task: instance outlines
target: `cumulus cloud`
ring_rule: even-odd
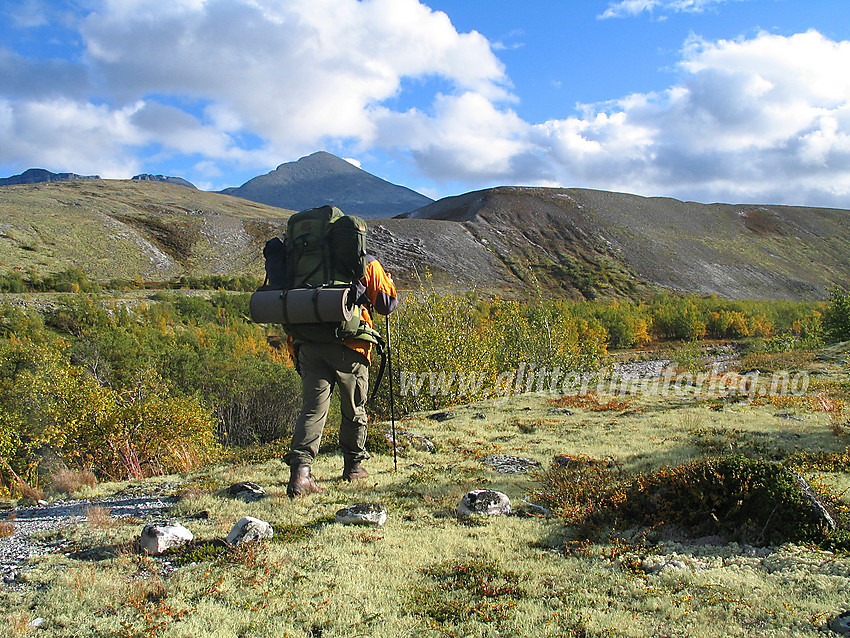
[[[488,41],[477,32],[458,33],[447,16],[413,0],[175,0],[155,4],[144,0],[92,0],[93,10],[80,20],[79,32],[85,53],[77,62],[28,60],[9,51],[0,51],[0,70],[10,70],[10,82],[0,90],[0,96],[17,103],[11,117],[17,118],[39,98],[46,113],[60,100],[83,111],[95,107],[110,114],[102,126],[105,135],[110,119],[125,118],[132,133],[115,139],[100,152],[106,162],[124,143],[128,162],[138,150],[132,144],[160,145],[160,153],[195,153],[260,166],[279,163],[280,159],[320,148],[328,141],[341,140],[358,148],[368,148],[378,136],[383,103],[398,97],[404,79],[437,77],[452,93],[472,94],[489,103],[512,99],[503,65],[494,54]],[[19,122],[15,134],[35,137],[0,151],[0,161],[21,163],[44,138]]]
[[[728,200],[764,201],[845,206],[850,190],[850,80],[843,71],[850,62],[850,42],[834,42],[814,31],[787,37],[765,34],[746,40],[708,42],[694,38],[686,44],[680,66],[682,81],[664,92],[634,95],[608,103],[586,106],[582,115],[534,125],[532,137],[540,152],[548,157],[559,182],[651,194],[663,194],[709,201]]]
[[[126,152],[126,146],[142,144],[144,139],[130,121],[139,108],[139,104],[129,105],[121,109],[112,109],[104,105],[96,105],[63,99],[39,101],[18,101],[0,100],[0,138],[3,142],[3,158],[50,158],[51,166],[45,166],[43,161],[32,161],[30,165],[54,170],[101,175],[105,177],[130,176],[138,167],[138,161]]]
[[[370,110],[399,92],[402,78],[439,75],[461,90],[471,90],[492,99],[506,97],[504,69],[480,33],[458,34],[445,14],[433,11],[415,0],[292,0],[286,3],[221,0],[175,0],[164,11],[162,5],[136,0],[107,0],[102,11],[90,15],[83,28],[90,60],[106,77],[118,100],[131,101],[156,92],[183,94],[216,101],[217,124],[232,131],[245,130],[260,131],[278,150],[312,147],[322,138],[350,138],[368,143],[375,133]]]
[[[30,59],[8,48],[0,53],[0,163],[28,168],[51,158],[51,169],[125,177],[141,171],[145,158],[179,157],[195,166],[191,181],[215,188],[232,167],[263,169],[314,150],[338,146],[346,156],[382,152],[407,158],[427,180],[469,189],[502,183],[592,187],[708,201],[726,200],[845,205],[850,191],[850,98],[850,42],[835,42],[814,31],[788,36],[761,34],[747,39],[710,41],[694,37],[683,44],[676,83],[665,90],[630,95],[582,107],[546,122],[527,122],[517,114],[510,81],[490,42],[477,32],[459,33],[447,17],[416,0],[176,0],[161,4],[142,0],[88,0],[92,10],[78,17],[78,39],[84,53],[71,61]],[[698,11],[719,4],[720,0],[629,0],[608,6],[624,15],[652,11]],[[430,102],[403,109],[398,98],[410,83],[436,87]]]

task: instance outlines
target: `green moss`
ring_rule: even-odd
[[[194,563],[200,563],[215,560],[232,549],[224,540],[215,540],[210,541],[192,542],[169,550],[163,555],[173,566],[180,567]]]

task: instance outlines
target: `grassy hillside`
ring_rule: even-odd
[[[561,287],[567,293],[578,291],[587,297],[640,293],[647,283],[676,290],[718,295],[729,298],[822,299],[831,285],[842,284],[850,278],[850,211],[797,207],[715,204],[707,205],[593,190],[501,187],[445,199],[411,213],[412,218],[460,221],[520,279],[528,280],[532,271],[547,287]]]
[[[249,271],[262,274],[261,250],[263,238],[276,234],[290,212],[237,198],[204,192],[166,183],[149,181],[81,180],[77,181],[1,187],[0,199],[0,268],[35,268],[42,272],[56,272],[72,267],[82,268],[93,278],[104,280],[119,278],[163,281],[180,275],[235,274]]]
[[[371,250],[385,263],[400,284],[414,286],[427,270],[445,288],[520,296],[537,291],[571,299],[644,298],[659,288],[725,297],[804,300],[822,300],[830,286],[850,281],[850,227],[847,210],[696,203],[587,190],[504,187],[443,199],[401,218],[369,220]],[[261,249],[265,239],[283,232],[287,211],[233,197],[147,181],[82,180],[0,188],[0,268],[35,268],[47,274],[78,266],[97,281],[119,278],[163,281],[182,276],[263,274]]]

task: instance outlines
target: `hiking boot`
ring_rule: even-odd
[[[368,473],[365,468],[364,469],[359,461],[353,461],[345,460],[342,478],[345,481],[351,482],[368,477]]]
[[[325,491],[318,486],[314,478],[311,474],[311,467],[308,465],[291,466],[290,479],[287,488],[287,496],[293,498],[312,493],[322,493]]]

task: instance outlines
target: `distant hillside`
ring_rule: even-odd
[[[369,245],[401,286],[413,286],[427,271],[442,288],[517,296],[539,293],[571,299],[641,297],[661,288],[727,297],[807,300],[824,298],[830,286],[850,282],[850,211],[794,207],[714,204],[708,205],[590,190],[501,187],[444,199],[399,218],[369,219]],[[263,275],[262,245],[269,237],[282,234],[291,211],[241,199],[152,180],[77,180],[0,188],[0,270],[36,268],[42,274],[79,266],[97,280],[122,278],[164,281],[184,275]]]
[[[44,169],[35,168],[31,168],[18,175],[5,178],[0,178],[0,186],[7,185],[14,185],[73,180],[86,179],[99,179],[98,175],[89,176],[85,176],[72,173],[54,173]]]
[[[263,269],[261,250],[266,238],[281,233],[287,217],[292,212],[224,195],[209,193],[165,182],[142,180],[80,180],[4,187],[0,194],[0,270],[36,268],[41,273],[55,272],[72,267],[82,268],[97,280],[122,278],[163,281],[186,274],[191,275],[252,273],[262,277]]]
[[[179,177],[166,176],[162,175],[141,174],[131,177],[132,180],[152,181],[165,182],[192,188],[196,188],[196,186],[187,180]]]
[[[237,188],[229,188],[220,192],[274,206],[296,210],[301,210],[328,204],[336,205],[346,213],[368,218],[389,217],[410,211],[429,204],[432,200],[410,189],[392,184],[356,167],[350,163],[327,152],[317,152],[294,162],[284,163],[268,174],[256,177]]]
[[[850,211],[801,207],[717,204],[706,205],[665,198],[652,198],[594,190],[501,187],[444,199],[409,214],[410,218],[459,221],[518,277],[527,281],[531,272],[547,288],[575,288],[587,297],[637,292],[645,283],[678,290],[736,298],[822,299],[830,286],[850,282]]]

